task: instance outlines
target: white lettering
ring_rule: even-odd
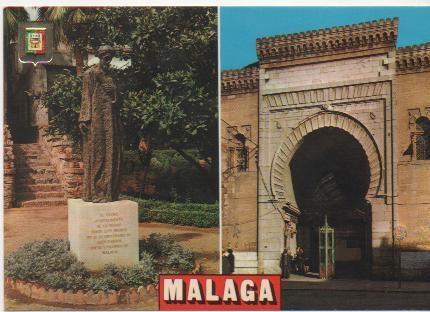
[[[253,288],[254,286],[254,282],[251,280],[244,280],[241,285],[241,297],[244,302],[254,302],[255,300],[255,290],[249,288]]]
[[[211,279],[207,279],[206,282],[206,300],[209,302],[218,302],[219,300],[219,296],[214,293],[214,283]]]
[[[175,280],[169,279],[164,279],[164,292],[163,296],[165,301],[182,301],[183,299],[183,285],[184,283],[182,279],[173,279]]]
[[[236,302],[238,301],[235,286],[234,281],[231,279],[226,279],[225,282],[223,298],[223,301],[227,301],[232,300],[230,301]]]
[[[261,282],[259,296],[259,301],[262,302],[266,301],[267,300],[268,302],[272,302],[274,301],[273,297],[272,288],[269,280],[267,279],[262,279]]]
[[[197,279],[190,279],[188,291],[187,301],[197,300],[198,301],[202,301],[202,298],[201,291],[199,283]]]

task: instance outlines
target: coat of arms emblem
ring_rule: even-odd
[[[25,36],[25,50],[26,54],[34,54],[41,55],[45,54],[46,48],[46,28],[44,27],[37,28],[35,27],[28,27],[24,29],[26,33]]]
[[[19,23],[18,42],[18,53],[19,61],[23,63],[32,63],[36,66],[37,63],[49,63],[53,58],[53,26],[51,23],[35,22]]]

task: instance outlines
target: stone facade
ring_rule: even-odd
[[[417,119],[424,117],[430,119],[430,91],[428,87],[430,83],[430,44],[401,48],[397,52],[397,80],[396,89],[398,120],[398,151],[399,158],[398,175],[398,201],[399,221],[407,230],[407,237],[401,242],[402,256],[402,271],[406,278],[425,277],[430,280],[430,159],[417,159],[416,143],[417,135],[421,132],[416,123]],[[410,146],[412,151],[408,153]]]
[[[364,167],[369,172],[367,190],[363,199],[371,207],[366,220],[369,225],[369,241],[366,254],[369,259],[369,276],[376,278],[394,278],[398,256],[393,230],[399,225],[405,225],[409,230],[408,238],[402,243],[416,251],[421,250],[423,259],[427,257],[429,213],[428,201],[429,189],[429,173],[424,159],[418,163],[402,155],[411,139],[410,116],[430,114],[427,87],[429,80],[428,46],[396,49],[398,19],[387,19],[371,22],[280,36],[257,39],[258,71],[258,93],[245,89],[249,84],[245,70],[225,72],[222,77],[222,92],[221,116],[231,124],[236,125],[255,122],[255,112],[258,116],[258,159],[258,175],[250,176],[245,185],[240,179],[223,178],[223,215],[229,225],[238,222],[236,215],[253,217],[257,213],[252,226],[257,227],[257,262],[254,270],[263,273],[280,273],[279,258],[284,247],[296,250],[298,229],[303,211],[298,203],[292,170],[293,159],[309,137],[317,135],[325,129],[335,129],[357,143],[366,159]],[[254,237],[237,231],[234,237],[229,234],[230,229],[223,226],[223,248],[226,244],[242,246],[254,242]],[[237,196],[237,190],[245,189],[249,197],[258,193],[258,199],[252,203]],[[223,171],[229,166],[227,146],[223,143]],[[339,254],[352,252],[354,248],[345,249],[346,241],[339,245]],[[227,142],[227,124],[222,123],[222,143]],[[409,269],[407,276],[417,275]],[[237,83],[232,83],[232,73],[236,73],[234,79]],[[242,107],[237,103],[246,102]],[[230,205],[235,199],[235,207]]]
[[[236,273],[256,273],[257,257],[257,225],[255,221],[257,214],[256,208],[257,202],[257,195],[255,191],[257,187],[257,157],[258,151],[256,142],[258,141],[258,68],[245,69],[247,70],[223,72],[222,97],[222,103],[227,103],[221,107],[221,123],[222,151],[227,151],[222,154],[222,199],[224,208],[222,212],[223,242],[223,248],[233,248],[235,255]],[[241,165],[242,158],[237,158],[245,147],[247,163]],[[245,145],[240,141],[241,135],[245,137]],[[239,237],[247,237],[241,241]]]

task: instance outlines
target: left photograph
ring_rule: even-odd
[[[4,310],[158,310],[158,274],[219,274],[219,262],[218,61],[218,12],[216,7],[12,7],[3,9],[4,31],[4,103],[3,107],[4,167]]]

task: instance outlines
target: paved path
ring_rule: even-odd
[[[4,213],[4,251],[6,255],[30,241],[52,238],[67,239],[68,228],[67,227],[67,207],[62,206],[58,207],[22,208],[6,209]],[[206,229],[188,226],[181,226],[157,223],[139,223],[139,238],[143,239],[152,233],[175,234],[179,243],[185,247],[189,248],[195,252],[197,258],[202,264],[202,269],[204,273],[219,273],[219,230],[215,228]],[[12,310],[41,310],[74,309],[77,307],[69,306],[54,306],[44,303],[25,300],[25,299],[10,292],[6,294],[5,303],[7,309]],[[132,310],[153,309],[157,309],[157,301],[155,297],[148,305],[136,306],[129,306],[123,305],[120,309],[125,310],[134,309]],[[104,307],[103,310],[109,309],[118,310],[118,307]]]
[[[430,299],[430,282],[420,282],[402,281],[400,289],[398,281],[376,281],[370,280],[348,279],[338,279],[326,280],[314,278],[309,278],[297,275],[291,275],[290,279],[282,281],[282,288],[286,290],[304,290],[337,291],[361,291],[384,292],[414,292],[427,293]]]
[[[285,289],[282,293],[282,310],[430,310],[430,293],[385,292],[365,291],[341,291],[333,290],[329,291],[319,290],[293,290]]]
[[[407,309],[426,310],[430,310],[430,282],[401,282],[401,288],[398,288],[398,282],[394,281],[378,281],[347,279],[341,279],[325,280],[297,275],[292,275],[290,279],[282,281],[282,308],[286,310],[366,310],[370,309],[377,310],[402,310]]]

